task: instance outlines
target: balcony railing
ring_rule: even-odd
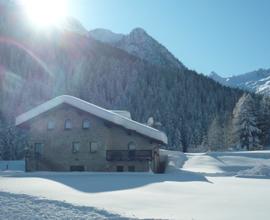
[[[106,153],[106,157],[107,161],[147,161],[152,160],[152,150],[107,150]]]

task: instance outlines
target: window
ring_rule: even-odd
[[[80,147],[80,143],[78,142],[73,142],[72,145],[72,153],[76,153],[79,152]]]
[[[82,125],[83,129],[89,129],[90,127],[90,121],[86,119],[84,121],[83,119],[83,124]]]
[[[135,166],[128,166],[128,171],[131,172],[135,172]]]
[[[43,151],[44,145],[43,143],[35,143],[34,145],[34,149],[35,155],[36,157],[40,157]]]
[[[90,153],[94,153],[97,152],[98,148],[98,143],[96,142],[90,142]]]
[[[128,145],[128,156],[129,160],[135,160],[136,154],[136,146],[134,142],[130,142]]]
[[[135,150],[136,148],[136,144],[133,142],[129,142],[128,145],[128,150]]]
[[[123,172],[124,170],[124,166],[118,165],[120,166],[116,166],[116,171],[119,172]]]
[[[72,124],[70,119],[66,119],[68,120],[65,120],[65,129],[69,130],[70,129],[72,128]]]
[[[53,130],[55,127],[55,122],[53,121],[48,121],[47,128],[49,130]]]

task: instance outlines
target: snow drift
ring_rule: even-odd
[[[237,173],[237,176],[250,177],[270,177],[270,167],[269,165],[259,164],[250,169],[242,170]]]

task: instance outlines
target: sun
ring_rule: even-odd
[[[59,26],[63,22],[67,15],[67,0],[22,0],[23,7],[25,8],[25,11],[30,21],[36,26],[40,28],[44,28],[54,26]]]

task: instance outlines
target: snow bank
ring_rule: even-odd
[[[187,159],[186,155],[184,153],[177,151],[172,151],[160,149],[160,153],[161,157],[167,156],[168,158],[168,166],[166,170],[166,173],[171,173],[176,171],[182,168],[182,167]]]
[[[237,174],[237,176],[250,177],[270,177],[270,167],[269,165],[259,164],[253,167],[253,168],[240,171]]]
[[[219,152],[197,153],[190,153],[186,154],[187,158],[187,162],[184,164],[183,169],[194,172],[198,172],[208,176],[219,175],[232,175],[230,176],[237,175],[239,172],[250,169],[260,164],[264,164],[270,167],[270,151],[242,151],[240,152]]]

